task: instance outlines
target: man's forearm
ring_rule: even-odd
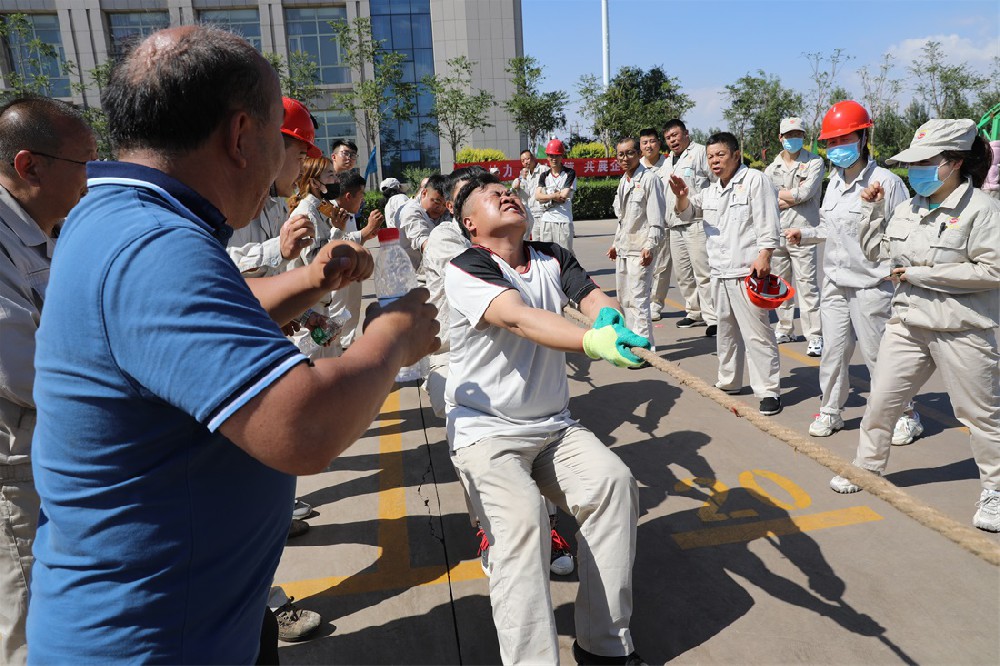
[[[275,276],[258,278],[247,278],[248,285],[264,309],[279,326],[283,326],[300,315],[323,297],[327,290],[313,286],[308,277],[307,267],[301,267]]]

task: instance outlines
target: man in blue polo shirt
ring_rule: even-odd
[[[249,43],[230,33],[202,26],[186,26],[153,33],[115,68],[103,100],[120,162],[89,164],[89,195],[67,220],[54,261],[37,345],[35,398],[38,409],[34,466],[41,507],[28,625],[29,663],[133,662],[254,663],[258,658],[266,596],[286,537],[296,474],[317,473],[363,433],[377,414],[399,368],[438,348],[434,309],[418,289],[381,312],[344,357],[308,362],[278,329],[327,292],[371,274],[372,256],[355,244],[342,242],[326,245],[312,264],[274,277],[245,280],[225,252],[226,238],[258,213],[282,160],[282,104],[276,73]],[[327,409],[334,396],[342,410]]]

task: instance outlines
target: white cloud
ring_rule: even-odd
[[[897,65],[905,68],[909,66],[914,60],[922,55],[922,50],[926,43],[932,41],[939,42],[947,64],[958,65],[967,62],[973,69],[985,71],[990,63],[993,57],[1000,56],[1000,39],[996,38],[978,43],[971,38],[952,33],[945,35],[935,35],[924,37],[907,39],[889,47],[887,51],[896,58]]]
[[[723,95],[725,88],[721,86],[688,89],[683,90],[696,104],[686,115],[684,119],[686,125],[691,129],[698,128],[706,131],[710,128],[717,127],[725,129],[726,125],[723,115],[723,109],[725,105],[725,99]]]

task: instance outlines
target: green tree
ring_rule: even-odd
[[[422,83],[435,97],[433,105],[429,114],[433,121],[424,124],[424,128],[446,141],[451,149],[453,155],[456,155],[462,143],[466,141],[472,132],[493,126],[487,118],[487,114],[496,104],[495,98],[490,92],[481,89],[474,93],[472,86],[472,74],[475,63],[463,55],[445,61],[450,71],[447,75],[436,74],[424,77]]]
[[[594,130],[611,152],[612,142],[623,136],[637,136],[640,130],[647,127],[661,128],[666,121],[672,118],[681,117],[694,106],[693,100],[681,91],[679,79],[666,75],[661,65],[646,71],[638,67],[625,66],[618,70],[605,90],[594,75],[586,75],[580,78],[577,88],[581,96],[583,114],[591,120]]]
[[[52,96],[52,78],[49,73],[54,62],[58,69],[64,70],[64,64],[59,61],[59,57],[55,48],[34,36],[33,27],[27,15],[22,13],[0,15],[0,37],[10,46],[9,51],[12,61],[12,67],[7,76],[7,88],[0,91],[0,100],[28,95]]]
[[[527,136],[530,150],[534,151],[549,132],[564,126],[566,122],[565,109],[569,100],[568,94],[560,90],[543,93],[539,91],[539,86],[544,77],[536,59],[530,56],[511,58],[506,68],[514,90],[504,106],[518,130]]]
[[[854,57],[846,54],[842,48],[836,48],[828,55],[821,52],[810,52],[801,54],[810,63],[811,77],[814,87],[810,90],[806,99],[805,108],[810,116],[806,121],[813,137],[817,137],[822,119],[826,112],[833,103],[841,100],[833,98],[847,92],[837,85],[837,76],[844,63]],[[851,99],[848,95],[840,99]]]
[[[869,134],[871,144],[878,155],[887,152],[879,147],[880,133],[884,127],[891,132],[896,132],[902,121],[897,114],[897,100],[902,88],[902,81],[890,77],[893,66],[893,58],[891,54],[886,53],[879,64],[877,73],[869,69],[867,65],[858,70],[863,92],[862,101],[872,120],[874,125]],[[887,122],[881,122],[884,116]]]
[[[977,74],[966,64],[950,65],[945,62],[945,55],[940,43],[936,41],[928,41],[921,50],[921,55],[915,58],[909,69],[917,82],[916,91],[934,118],[972,118],[973,110],[967,95],[981,92],[990,83],[987,79]]]
[[[65,71],[77,80],[70,84],[74,92],[82,97],[83,103],[82,114],[94,133],[97,143],[98,158],[103,159],[114,159],[113,150],[107,117],[100,104],[95,105],[90,103],[91,93],[99,100],[110,79],[111,73],[115,63],[110,60],[88,71],[85,79],[75,76],[77,69],[75,62],[70,61],[64,64]]]
[[[980,90],[976,103],[976,114],[971,117],[978,121],[981,116],[1000,103],[1000,56],[993,56],[991,63],[991,69],[988,77],[988,84]]]
[[[297,100],[309,108],[317,100],[324,96],[324,92],[319,86],[318,65],[307,53],[300,51],[294,51],[289,54],[288,62],[279,54],[271,52],[262,54],[278,73],[283,96]]]
[[[361,133],[369,147],[376,146],[383,123],[389,120],[410,121],[413,117],[415,108],[416,84],[403,81],[403,65],[408,55],[383,48],[384,40],[375,40],[372,35],[370,18],[358,17],[351,21],[329,21],[335,34],[334,41],[340,48],[341,60],[352,73],[354,84],[350,90],[331,92],[331,106],[354,117]]]
[[[724,87],[729,106],[722,112],[731,130],[739,139],[742,151],[754,157],[763,159],[767,155],[775,155],[780,148],[778,129],[782,118],[799,114],[802,107],[802,95],[782,86],[779,77],[758,70],[757,75],[746,74],[734,83]]]

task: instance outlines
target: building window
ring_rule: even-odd
[[[204,10],[199,12],[199,19],[202,23],[214,25],[240,35],[253,45],[256,50],[261,51],[261,32],[259,14],[258,9],[229,9],[227,10]]]
[[[423,77],[434,74],[434,69],[429,0],[372,0],[370,4],[373,38],[382,41],[383,48],[405,54],[408,59],[403,65],[403,82],[419,82]],[[429,93],[420,93],[417,99],[415,118],[407,122],[389,121],[383,124],[380,138],[383,175],[401,176],[405,167],[440,168],[440,143],[436,136],[423,130],[424,124],[430,121],[428,114],[435,98]]]
[[[325,154],[329,155],[332,141],[339,138],[343,138],[357,141],[356,123],[352,116],[333,110],[312,111],[317,121],[318,127],[316,131],[315,143]],[[367,163],[367,156],[359,156],[358,164],[362,171]]]
[[[58,18],[56,14],[21,14],[22,20],[16,21],[12,15],[1,16],[8,29],[8,35],[3,44],[11,70],[30,88],[34,82],[38,89],[38,93],[56,97],[67,97],[71,95],[70,80],[63,70],[62,65],[65,61],[65,54],[61,40]],[[43,45],[41,50],[34,46],[35,39]]]
[[[337,84],[350,83],[351,75],[347,66],[343,65],[339,46],[334,39],[334,33],[329,21],[346,21],[347,13],[344,7],[305,7],[301,8],[285,8],[285,20],[289,52],[302,51],[318,64],[318,77],[321,84]]]
[[[169,13],[164,11],[146,11],[142,12],[107,13],[108,26],[111,43],[111,53],[113,57],[121,56],[133,45],[155,31],[169,27]]]

